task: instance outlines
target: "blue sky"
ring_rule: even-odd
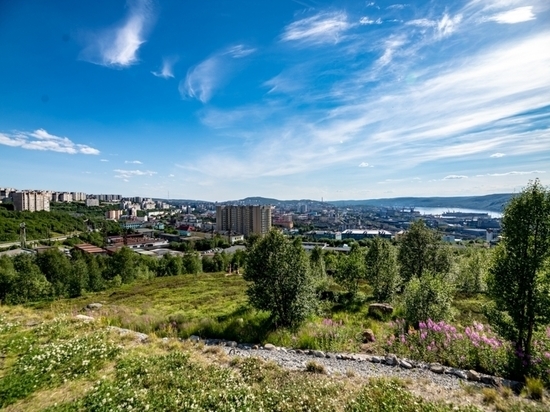
[[[304,0],[228,1],[117,1],[109,0],[55,1],[1,1],[0,7],[0,186],[160,197],[223,200],[254,196],[335,200],[406,196],[445,196],[516,192],[536,177],[550,185],[550,3],[546,0],[501,0],[381,2]]]

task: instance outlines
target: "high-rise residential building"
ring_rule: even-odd
[[[12,196],[15,210],[18,211],[50,211],[50,194],[45,192],[35,191],[19,191],[13,193]]]
[[[253,233],[260,235],[268,233],[271,228],[272,221],[271,216],[271,206],[234,206],[225,205],[216,207],[216,225],[217,231],[229,231],[242,234],[247,236]]]

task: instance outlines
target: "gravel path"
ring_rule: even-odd
[[[295,351],[282,348],[268,349],[261,348],[255,349],[223,346],[225,353],[230,356],[249,357],[257,357],[269,361],[274,361],[282,367],[292,370],[305,370],[307,363],[313,361],[324,366],[328,375],[347,374],[353,374],[364,377],[396,377],[401,379],[434,384],[446,390],[454,390],[461,389],[464,384],[479,385],[485,385],[480,382],[471,382],[454,375],[456,369],[448,368],[442,368],[446,372],[440,374],[430,371],[430,365],[409,361],[413,368],[406,368],[397,364],[392,366],[377,362],[372,362],[373,356],[353,354],[344,355],[340,354],[326,354],[323,358],[320,351]],[[385,358],[377,357],[381,360]]]

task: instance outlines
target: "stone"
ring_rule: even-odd
[[[266,350],[268,350],[272,351],[277,349],[276,346],[270,343],[266,343],[268,344],[265,344],[263,348]]]
[[[226,342],[225,346],[232,348],[238,347],[236,346],[238,345],[236,341],[229,341],[227,342]]]
[[[304,351],[300,349],[296,349],[295,352],[297,354],[304,354]]]
[[[481,377],[481,380],[483,384],[494,386],[499,386],[499,384],[498,380],[493,376],[485,375]]]
[[[279,350],[280,351],[284,353],[288,353],[287,349],[283,347],[280,347]]]
[[[200,341],[200,337],[195,335],[191,335],[190,337],[189,335],[189,341],[194,342],[198,342]]]
[[[362,332],[363,342],[364,343],[375,342],[376,339],[374,333],[371,329],[367,329]]]
[[[36,326],[40,324],[41,322],[35,319],[34,320],[30,320],[26,322],[25,326],[30,327]]]
[[[481,380],[481,377],[479,373],[474,370],[469,370],[465,373],[467,374],[467,378],[469,381],[473,381],[477,382]]]
[[[467,372],[464,371],[459,369],[453,369],[452,372],[453,375],[456,376],[461,379],[466,380],[467,380],[468,376]]]
[[[412,369],[413,367],[410,363],[404,360],[399,360],[399,365],[405,369]]]
[[[397,356],[393,354],[390,354],[385,357],[385,364],[391,366],[396,365],[398,362]]]
[[[506,379],[502,379],[501,381],[501,385],[508,388],[512,389],[514,392],[519,394],[522,391],[524,384],[520,382]]]
[[[322,351],[318,350],[314,350],[313,352],[312,350],[312,355],[319,358],[325,358],[325,353]]]
[[[134,335],[134,336],[138,342],[143,343],[148,340],[148,335],[144,334],[145,333],[136,332],[131,330],[118,327],[114,326],[109,326],[108,329],[114,331],[116,331],[121,336],[129,335]]]
[[[86,307],[86,309],[93,310],[97,310],[101,309],[103,305],[100,303],[89,303]]]
[[[438,374],[443,374],[445,370],[445,369],[442,365],[435,363],[434,364],[430,364],[429,368],[431,372]]]
[[[93,317],[79,314],[80,315],[76,315],[75,318],[76,319],[80,320],[84,322],[93,322],[95,319]]]
[[[259,346],[257,345],[253,345],[252,348],[254,350],[258,350],[259,348]]]
[[[374,363],[381,363],[381,359],[382,360],[379,356],[372,356],[371,358],[371,362]]]
[[[379,314],[386,315],[390,315],[392,314],[394,309],[391,305],[383,303],[374,303],[369,305],[368,314],[371,315],[375,315]]]

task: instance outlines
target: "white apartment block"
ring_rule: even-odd
[[[38,211],[50,211],[50,194],[46,192],[36,191],[19,191],[19,192],[12,193],[12,195],[15,211],[29,211],[33,212]]]

